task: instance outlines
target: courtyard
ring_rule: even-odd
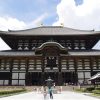
[[[78,93],[69,91],[63,91],[62,93],[54,94],[53,95],[53,100],[100,100],[99,98],[92,97],[87,95],[87,94],[82,93]],[[43,94],[42,93],[32,92],[27,92],[29,93],[18,94],[20,95],[15,95],[7,97],[4,97],[0,98],[0,100],[44,100]],[[47,98],[46,100],[52,100],[49,98],[49,94],[48,93]]]

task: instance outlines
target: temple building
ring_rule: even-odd
[[[100,72],[100,51],[98,50],[94,50],[92,49],[99,40],[100,38],[100,31],[92,31],[94,30],[89,31],[73,29],[65,27],[59,26],[43,26],[39,27],[30,29],[13,31],[13,30],[4,31],[0,31],[0,36],[4,41],[11,49],[12,50],[8,50],[0,51],[0,85],[41,85],[45,84],[45,80],[49,77],[54,80],[55,84],[58,85],[63,85],[64,83],[68,83],[77,84],[78,82],[83,83],[89,79],[90,77],[99,72]]]

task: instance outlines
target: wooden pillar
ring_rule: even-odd
[[[42,72],[44,72],[44,68],[45,64],[44,61],[45,63],[44,59],[45,61],[45,57],[42,57]]]
[[[60,71],[58,74],[58,85],[63,85],[63,81],[62,74]]]
[[[10,62],[10,74],[9,85],[12,85],[12,73],[13,63],[13,59],[11,59]]]
[[[34,63],[35,69],[33,70],[36,70],[36,64],[37,66],[36,62],[36,58],[34,58]]]
[[[20,61],[23,59],[19,59],[18,62],[18,70],[21,70],[21,66],[22,62]],[[19,84],[19,71],[18,73],[18,86]]]
[[[93,69],[93,58],[91,56],[90,61],[90,65],[91,75],[92,77]]]
[[[61,57],[59,57],[58,60],[59,60],[58,62],[59,66],[58,64],[59,68],[59,72],[61,72]]]
[[[45,73],[43,71],[41,74],[41,85],[45,85],[45,79],[44,76],[45,78]]]
[[[28,85],[28,81],[27,83],[28,79],[27,81],[28,73],[29,63],[29,59],[26,59],[26,67],[25,80],[25,85]]]
[[[59,57],[59,66],[58,79],[58,85],[63,85],[63,79],[61,69],[61,57]]]
[[[76,86],[78,82],[78,77],[77,66],[78,66],[77,63],[77,57],[76,59],[75,57],[74,62],[75,74],[75,80],[74,78],[75,82]]]
[[[4,59],[4,70],[6,70],[6,65],[7,59]]]
[[[1,68],[1,58],[0,60],[0,70]]]
[[[45,61],[44,62],[45,58],[46,57],[42,57],[42,66],[41,79],[41,85],[45,85],[45,75],[44,71]]]
[[[96,57],[96,62],[97,68],[98,70],[99,66],[98,64],[100,64],[98,62],[98,60],[99,62],[98,57]]]
[[[18,67],[19,71],[21,69],[20,65],[21,67],[21,59],[19,59],[18,62]]]
[[[85,58],[83,58],[82,61],[83,69],[82,70],[86,69],[85,68]],[[85,80],[85,74],[83,70],[83,83]]]

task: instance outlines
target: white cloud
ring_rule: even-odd
[[[18,19],[10,17],[0,17],[0,30],[5,31],[9,30],[7,29],[15,30],[19,30],[24,28],[25,26],[26,28],[26,23],[22,22],[24,21],[19,21]],[[11,49],[0,37],[0,50],[7,50]]]
[[[100,39],[97,44],[93,47],[93,49],[97,49],[100,50]]]
[[[0,50],[10,50],[11,49],[0,37]]]
[[[8,29],[13,30],[22,30],[23,29],[36,27],[36,26],[41,24],[45,18],[46,19],[48,16],[48,14],[46,13],[44,13],[31,22],[26,23],[26,22],[16,19],[18,18],[6,17],[0,17],[0,30],[7,31]]]
[[[18,18],[6,17],[0,17],[0,30],[5,31],[9,30],[7,29],[14,30],[20,30],[30,28],[36,27],[38,25],[39,27],[40,23],[49,15],[46,13],[43,14],[31,22],[27,23],[26,23],[23,21],[16,19]],[[8,45],[0,38],[0,50],[9,50],[10,49]]]
[[[22,29],[27,26],[26,25],[23,21],[19,21],[18,19],[10,17],[0,17],[0,30],[1,30],[7,31],[8,29],[15,30],[17,29],[18,30]]]
[[[52,25],[60,25],[60,23],[64,23],[64,26],[78,29],[89,30],[93,29],[100,30],[100,0],[83,0],[83,4],[78,6],[77,7],[74,0],[60,0],[62,1],[58,4],[57,8],[58,20]]]

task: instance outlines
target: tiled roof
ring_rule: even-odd
[[[100,51],[73,51],[69,52],[69,55],[74,56],[100,56]]]
[[[0,54],[0,56],[31,56],[35,55],[34,51],[1,51]]]
[[[1,51],[0,53],[0,57],[1,56],[7,57],[5,56],[9,57],[8,56],[10,57],[11,56],[25,56],[23,57],[31,56],[35,56],[35,52],[33,51]],[[69,50],[68,55],[64,55],[67,56],[100,56],[100,51],[70,51]]]
[[[10,35],[25,36],[35,36],[36,34],[36,36],[40,35],[44,36],[45,35],[70,35],[68,36],[73,35],[77,35],[75,36],[80,35],[87,35],[100,34],[100,31],[95,31],[91,30],[87,31],[89,30],[81,30],[69,28],[60,26],[41,26],[43,27],[31,28],[33,29],[19,30],[14,31],[12,30],[11,30],[6,31],[8,32],[0,31],[1,36],[2,34],[5,35]]]

